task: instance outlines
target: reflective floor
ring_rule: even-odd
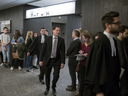
[[[0,96],[45,96],[44,93],[46,87],[40,83],[38,77],[39,73],[39,69],[35,69],[33,72],[27,73],[25,68],[24,68],[20,71],[17,69],[16,69],[13,71],[12,71],[8,68],[4,68],[3,66],[1,67],[0,68]],[[76,96],[74,95],[78,92],[69,92],[65,90],[66,86],[70,84],[71,83],[70,79],[71,80],[69,75],[68,64],[67,65],[68,61],[66,58],[66,63],[65,68],[61,70],[60,75],[59,82],[58,80],[57,87],[57,96]],[[52,90],[50,90],[50,93],[46,96],[53,96],[52,94]],[[52,74],[51,75],[52,77]]]

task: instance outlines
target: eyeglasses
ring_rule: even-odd
[[[5,29],[4,31],[9,31]]]
[[[120,22],[114,22],[116,23],[111,23],[113,24],[120,25],[122,23]]]

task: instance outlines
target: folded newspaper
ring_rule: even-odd
[[[74,55],[77,56],[76,60],[84,60],[85,58],[84,54],[78,54]]]

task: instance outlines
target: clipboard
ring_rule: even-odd
[[[84,54],[77,54],[73,56],[77,56],[76,59],[77,61],[82,60],[86,59],[85,58]]]

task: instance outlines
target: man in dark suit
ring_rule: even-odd
[[[120,63],[122,72],[124,69],[125,71],[121,73],[123,73],[121,79],[120,78],[121,90],[121,96],[128,96],[128,59],[126,47],[125,42],[127,40],[128,36],[128,26],[124,26],[124,24],[120,29],[120,31],[117,37],[117,42],[120,59]]]
[[[53,66],[54,68],[54,72],[53,76],[52,87],[53,95],[56,96],[56,84],[59,78],[60,68],[61,70],[64,66],[65,62],[65,46],[64,39],[62,39],[62,38],[58,36],[60,31],[60,28],[57,26],[53,28],[53,36],[46,37],[48,38],[45,41],[43,46],[42,47],[41,53],[40,56],[40,63],[39,61],[40,66],[46,66],[46,91],[44,93],[46,96],[49,92],[50,86],[50,76],[52,68]]]
[[[34,52],[35,50],[37,52],[37,56],[38,60],[39,63],[39,58],[41,49],[47,36],[45,34],[46,29],[45,28],[41,28],[40,34],[42,35],[39,36],[33,41],[28,50],[27,56],[28,56]],[[39,80],[42,84],[46,83],[44,82],[44,78],[45,68],[43,66],[40,66],[40,71]]]
[[[67,51],[67,56],[69,56],[68,67],[69,65],[69,72],[71,77],[72,83],[72,84],[66,87],[69,87],[65,89],[68,91],[76,91],[76,70],[75,72],[78,61],[76,60],[76,56],[74,55],[79,54],[80,46],[80,42],[81,44],[80,38],[79,40],[80,33],[78,29],[74,29],[76,30],[73,30],[72,34],[72,38],[74,39],[71,43]]]

